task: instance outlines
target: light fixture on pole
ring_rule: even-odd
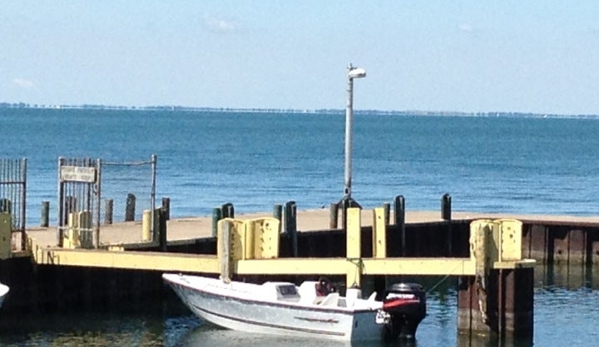
[[[345,138],[345,171],[344,180],[345,186],[344,191],[344,195],[340,202],[340,206],[351,207],[361,207],[351,196],[351,180],[352,158],[352,139],[353,117],[353,80],[357,78],[362,78],[366,77],[366,72],[364,69],[352,66],[350,62],[347,68],[348,72],[347,74],[348,78],[347,91],[346,117]]]

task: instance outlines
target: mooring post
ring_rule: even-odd
[[[291,253],[293,257],[297,257],[298,253],[297,227],[297,207],[295,201],[290,201],[285,203],[284,222],[285,220],[284,230],[291,242]]]
[[[218,233],[218,223],[222,218],[222,209],[218,207],[212,209],[212,237],[217,237]]]
[[[135,215],[135,210],[136,198],[134,194],[128,192],[126,202],[125,221],[134,221]]]
[[[222,218],[234,218],[235,214],[234,211],[234,207],[232,203],[226,203],[221,206],[222,214]]]
[[[273,207],[273,217],[277,219],[279,222],[278,229],[278,233],[281,233],[282,228],[283,216],[283,206],[280,204],[275,204]]]
[[[170,198],[168,197],[163,197],[162,200],[162,209],[166,210],[165,211],[165,216],[166,220],[170,220]]]
[[[447,256],[452,256],[452,234],[451,211],[451,196],[447,193],[442,196],[441,203],[441,209],[442,219],[448,222],[447,225],[446,238]]]
[[[451,196],[447,193],[442,196],[441,203],[441,215],[442,219],[447,221],[451,220]]]
[[[385,203],[383,204],[384,214],[384,221],[385,225],[389,225],[390,223],[390,203]]]
[[[106,199],[105,202],[105,215],[104,220],[105,224],[110,225],[113,223],[113,205],[114,207],[113,200],[111,199]]]
[[[400,236],[401,244],[401,255],[406,257],[406,242],[405,219],[405,198],[401,195],[397,195],[394,200],[394,221],[395,225],[399,227]]]
[[[164,209],[160,208],[158,209],[159,217],[159,224],[158,222],[159,228],[159,247],[162,252],[167,252],[167,223],[166,212]]]
[[[48,227],[49,225],[49,216],[50,202],[48,201],[42,201],[41,208],[41,217],[40,226],[43,227]]]
[[[329,228],[332,229],[337,229],[338,227],[338,218],[339,204],[337,203],[331,203],[330,206],[330,215]]]

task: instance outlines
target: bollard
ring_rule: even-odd
[[[49,225],[49,214],[50,202],[48,201],[42,201],[41,210],[41,217],[40,226],[43,227],[48,227]]]
[[[221,206],[222,212],[222,218],[234,218],[234,207],[232,203],[226,203]]]
[[[135,210],[136,198],[134,194],[130,193],[127,195],[126,206],[125,217],[125,221],[134,221],[135,217]]]
[[[162,200],[162,207],[165,211],[166,216],[166,220],[170,220],[170,198],[168,197],[163,197]]]
[[[388,226],[390,222],[390,205],[389,203],[385,203],[383,204],[384,212],[384,221],[386,226]]]
[[[297,219],[296,221],[297,213],[297,209],[295,201],[290,201],[285,203],[285,207],[284,220],[285,224],[284,229],[285,233],[290,237],[291,241],[291,253],[293,257],[297,257],[298,253],[297,234]]]
[[[442,219],[446,221],[451,221],[451,196],[447,193],[443,195],[441,202],[441,209]],[[451,223],[447,223],[447,229],[446,238],[447,256],[451,256],[452,252],[452,227]]]
[[[213,208],[212,215],[212,237],[217,237],[218,231],[218,223],[222,218],[222,209],[217,207],[218,208]]]
[[[281,228],[282,223],[283,213],[283,209],[282,205],[278,204],[275,204],[273,207],[273,217],[280,221],[279,222],[278,233],[281,233],[282,227]]]
[[[447,193],[443,195],[441,202],[441,215],[443,220],[451,220],[451,196]]]
[[[104,221],[105,219],[105,224],[109,225],[113,223],[113,200],[111,199],[106,199],[105,202],[105,216]]]
[[[405,200],[403,196],[399,195],[395,197],[394,202],[395,225],[399,227],[400,232],[401,246],[401,255],[406,256],[406,243],[405,220]]]
[[[159,223],[158,224],[159,236],[158,234],[159,245],[160,251],[165,252],[167,252],[168,249],[167,244],[167,225],[166,212],[164,209],[160,208],[158,210],[159,217],[158,218]]]
[[[337,229],[338,227],[338,216],[339,204],[337,203],[331,203],[330,208],[330,217],[329,228],[332,229]]]

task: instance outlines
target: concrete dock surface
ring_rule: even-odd
[[[173,218],[167,222],[167,231],[168,243],[175,243],[212,236],[212,216],[202,216],[201,217]],[[493,219],[516,219],[524,221],[540,221],[546,223],[562,223],[575,225],[592,224],[599,224],[599,216],[595,217],[541,215],[525,215],[471,212],[462,212],[452,211],[452,220]],[[140,221],[120,222],[108,225],[100,225],[100,242],[102,246],[142,243],[142,222]],[[316,231],[329,230],[330,220],[330,209],[297,210],[297,228],[298,232],[307,231]],[[27,230],[28,236],[33,239],[35,244],[40,247],[53,247],[57,245],[57,226],[51,226],[47,228],[31,228]],[[443,222],[440,211],[406,211],[406,224]],[[272,213],[249,213],[247,214],[237,214],[234,218],[244,220],[265,217],[272,217]],[[361,216],[362,226],[372,225],[373,215],[373,209],[363,209]],[[391,223],[393,223],[393,212],[391,212]]]

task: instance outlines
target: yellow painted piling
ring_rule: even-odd
[[[348,208],[347,211],[346,244],[346,255],[348,262],[346,281],[347,287],[356,286],[360,286],[361,284],[362,263],[361,254],[361,208]]]
[[[375,208],[373,212],[373,229],[372,238],[373,256],[375,258],[386,258],[386,228],[387,222],[386,217],[388,216],[385,208]]]
[[[151,221],[152,215],[151,210],[145,210],[143,211],[142,220],[142,241],[151,241],[152,239],[151,226]]]
[[[68,215],[67,228],[67,232],[65,237],[63,241],[63,248],[67,248],[71,249],[80,247],[79,238],[79,221],[76,213],[69,213]]]

